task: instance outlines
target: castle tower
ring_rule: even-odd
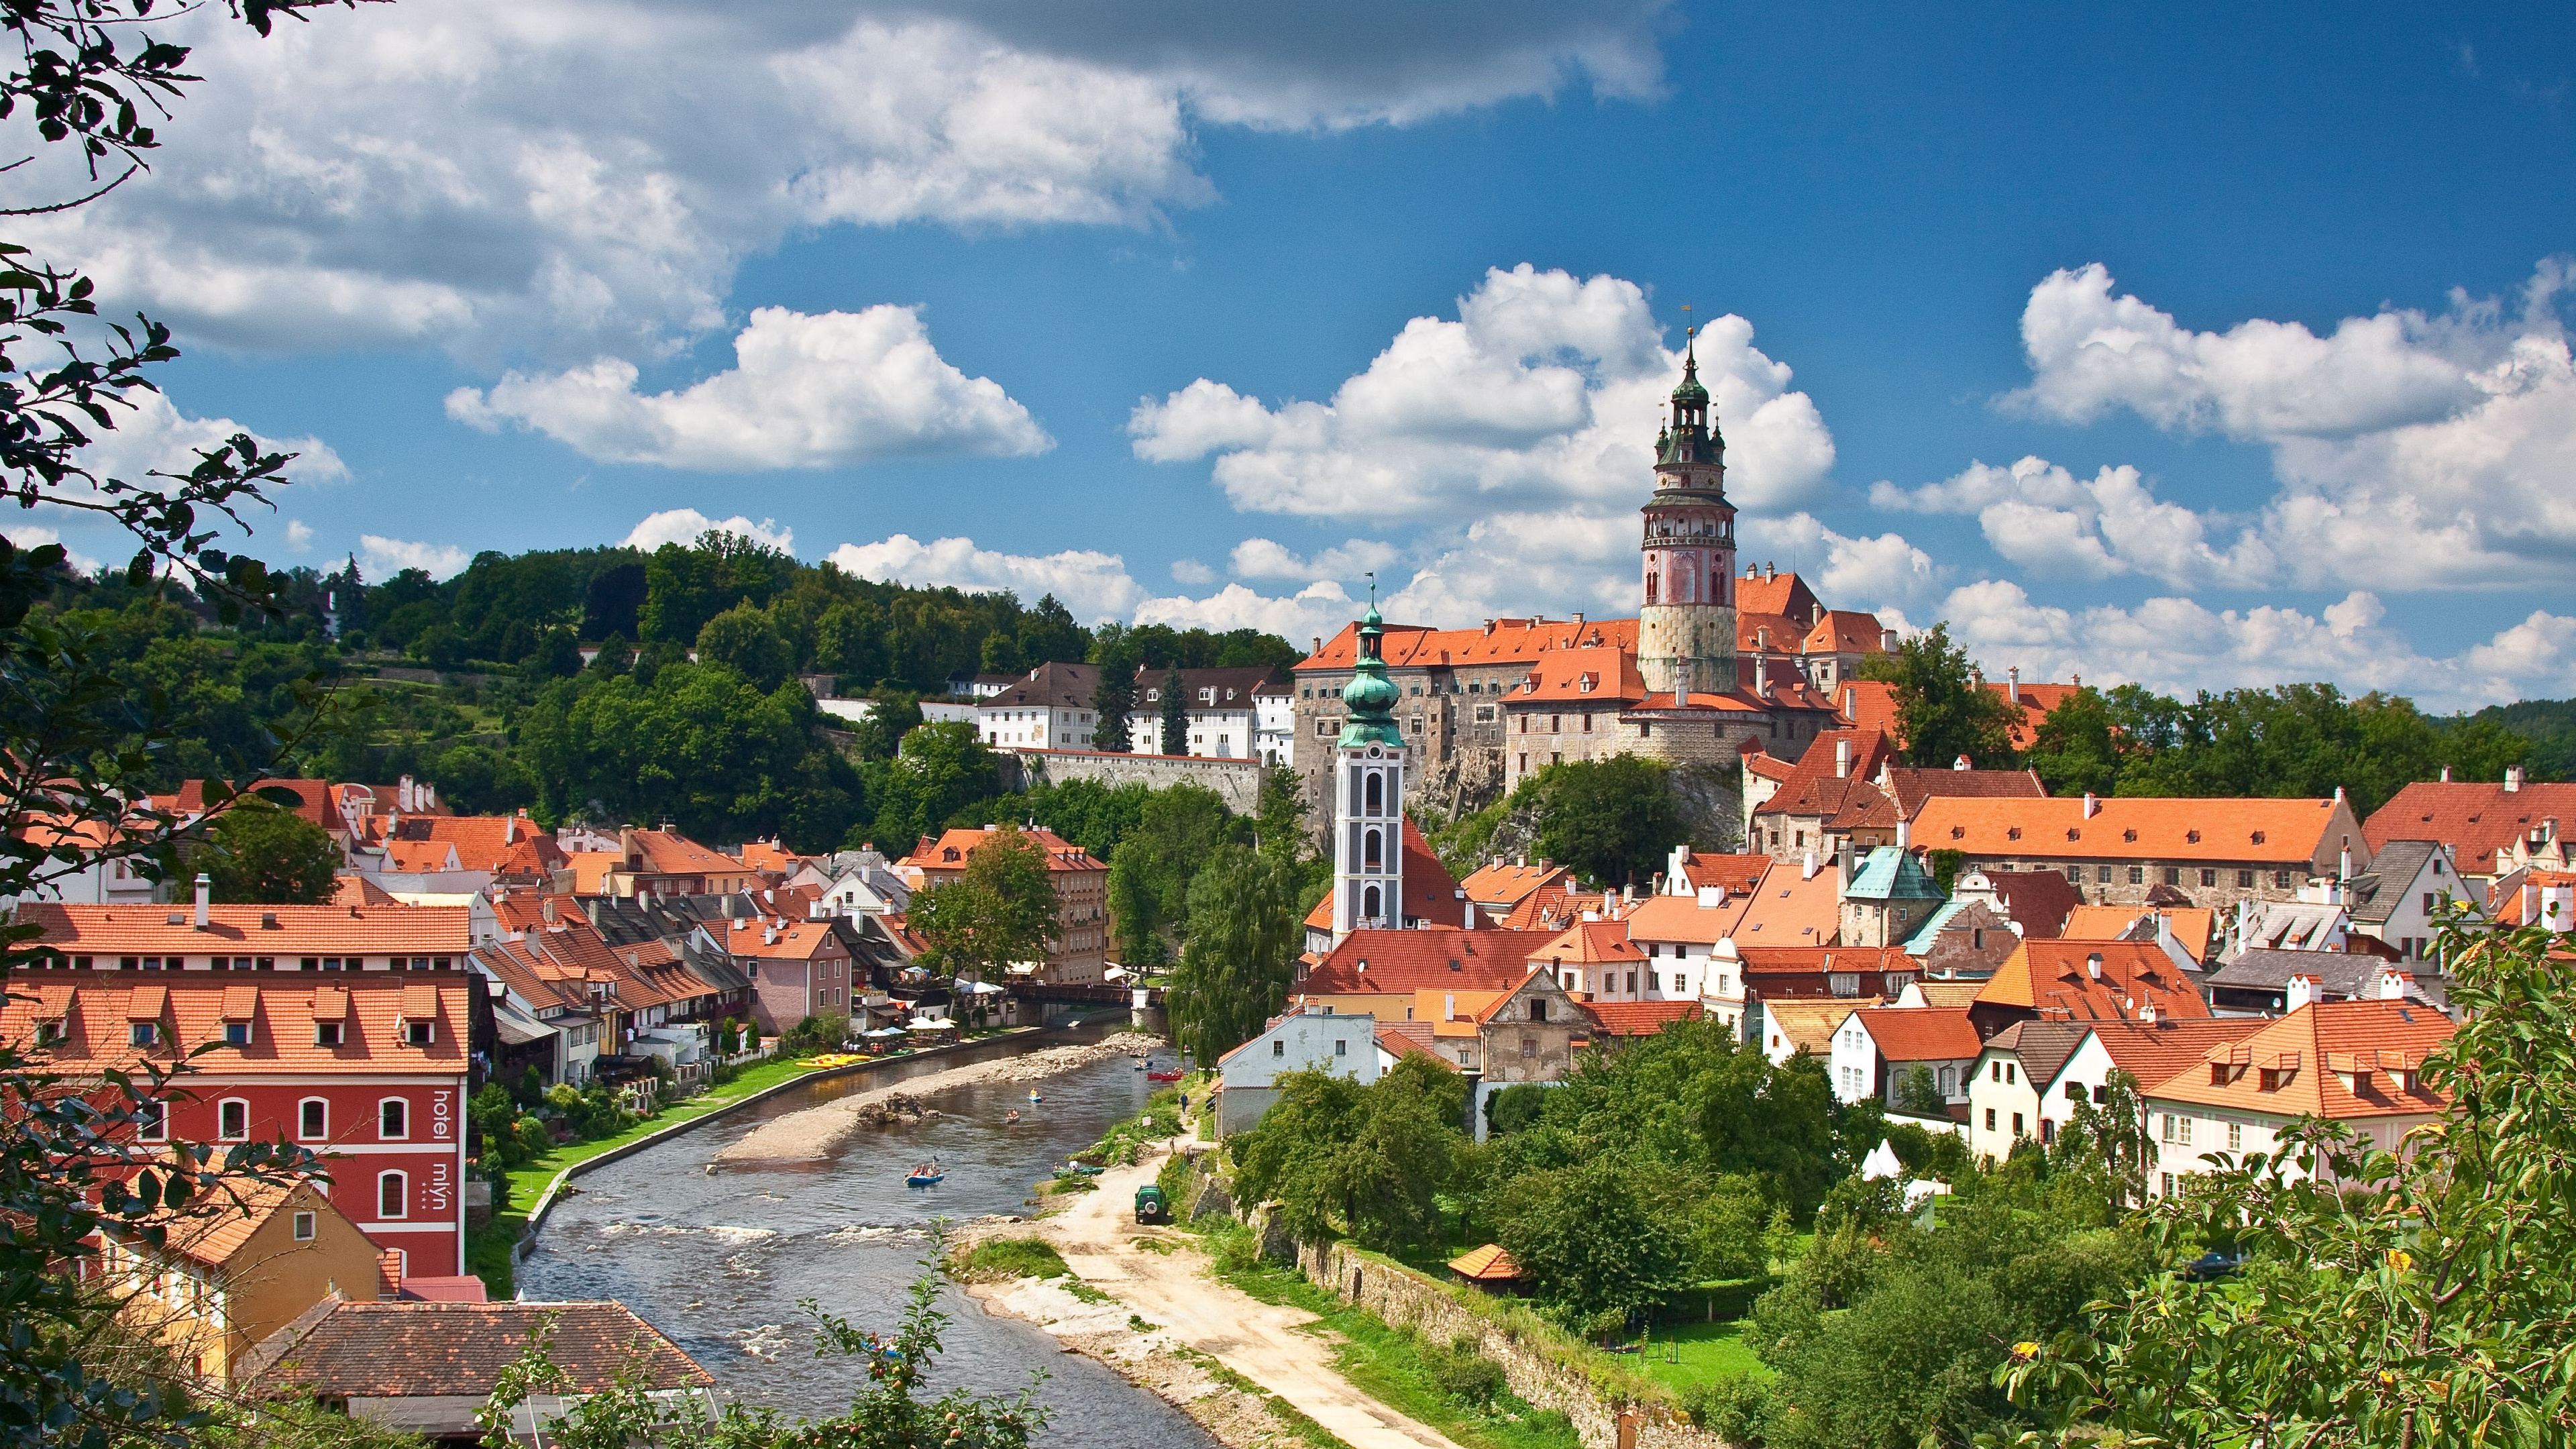
[[[1403,926],[1402,864],[1405,745],[1392,711],[1399,697],[1397,687],[1388,679],[1380,651],[1382,619],[1373,602],[1357,630],[1359,655],[1352,678],[1342,693],[1348,716],[1335,745],[1333,781],[1335,819],[1333,936],[1336,945],[1356,928]]]
[[[1657,693],[1725,692],[1737,688],[1735,606],[1732,588],[1735,559],[1734,510],[1723,494],[1723,440],[1709,416],[1709,394],[1696,378],[1695,339],[1686,345],[1685,377],[1671,395],[1672,415],[1657,444],[1657,489],[1643,508],[1643,592],[1636,657],[1647,690]]]

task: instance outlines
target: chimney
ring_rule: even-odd
[[[557,917],[557,909],[555,901],[549,897],[541,901],[541,919],[548,926],[555,924]]]
[[[2291,975],[2287,983],[2285,998],[2286,1010],[2295,1012],[2316,1002],[2319,998],[2319,979],[2303,971]]]
[[[194,917],[194,927],[201,931],[207,929],[210,923],[211,879],[209,874],[200,872],[195,878]]]
[[[1726,893],[1723,886],[1701,886],[1696,889],[1696,904],[1699,909],[1718,909],[1726,904]]]
[[[407,814],[416,812],[413,776],[404,773],[397,780],[397,806],[400,811]]]
[[[2524,769],[2520,764],[2507,766],[2503,784],[2504,790],[2509,793],[2515,793],[2521,790],[2525,777]]]
[[[2077,688],[2081,688],[2081,678],[2080,673],[2070,673],[2070,680],[2071,687]]]
[[[1583,612],[1578,610],[1571,613],[1571,623],[1574,629],[1579,631],[1584,621],[1585,616]]]
[[[1756,653],[1767,653],[1768,645],[1768,633],[1767,626],[1757,627],[1756,636]]]
[[[2379,983],[2379,996],[2381,1000],[2395,1001],[2404,999],[2412,977],[2401,969],[2391,966],[2383,969]]]
[[[1882,629],[1882,652],[1895,653],[1898,649],[1898,632],[1893,629]]]
[[[1322,641],[1321,636],[1312,636],[1312,647],[1309,654],[1320,654]]]
[[[1455,992],[1444,994],[1444,1020],[1455,1021],[1457,1018]]]
[[[1837,740],[1836,751],[1836,778],[1848,778],[1851,770],[1851,744],[1849,738],[1845,737]]]
[[[2093,792],[2088,791],[2083,795],[2082,818],[2089,819],[2098,814],[2099,808],[2099,800]]]
[[[2019,692],[2019,673],[2018,664],[2008,667],[2007,697],[2013,703],[2017,705],[2021,702]]]
[[[517,837],[517,815],[505,816],[505,825],[504,840],[505,846],[515,844]]]
[[[2340,804],[2345,803],[2346,797],[2344,787],[2338,785],[2335,789],[2333,798],[2336,804]]]
[[[2136,1012],[2136,1019],[2140,1024],[2151,1026],[2157,1023],[2157,1010],[2152,1001],[2140,1003]]]
[[[1766,581],[1776,580],[1776,564],[1767,560],[1764,566]]]
[[[1816,853],[1810,849],[1803,857],[1801,872],[1801,881],[1812,880],[1817,872],[1819,863]]]
[[[2101,979],[2103,970],[2103,955],[2097,951],[2088,954],[2086,958],[2086,967],[2090,978],[2097,981]]]
[[[1973,763],[1970,757],[1964,754],[1959,754],[1954,760],[1953,771],[1972,771]]]
[[[2446,764],[2440,769],[2440,783],[2452,783],[2452,768]]]
[[[1896,826],[1895,846],[1901,851],[1910,849],[1910,821],[1901,819]]]
[[[2352,876],[2352,858],[2348,843],[2341,848],[2339,856],[2337,879],[2340,884],[2348,886]]]

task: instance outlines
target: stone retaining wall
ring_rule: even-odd
[[[1004,752],[1005,775],[1016,765],[1019,781],[1004,780],[1007,787],[1018,789],[1085,778],[1110,787],[1140,783],[1156,790],[1187,781],[1217,793],[1234,813],[1249,816],[1258,812],[1261,786],[1268,769],[1259,760],[1058,750],[1023,749]]]
[[[1295,1259],[1310,1281],[1368,1310],[1390,1326],[1415,1329],[1437,1344],[1451,1344],[1462,1338],[1474,1340],[1477,1353],[1500,1366],[1512,1393],[1535,1406],[1566,1412],[1586,1449],[1729,1449],[1724,1441],[1653,1404],[1620,1409],[1601,1402],[1562,1368],[1415,1271],[1381,1260],[1364,1258],[1344,1244],[1296,1244]]]

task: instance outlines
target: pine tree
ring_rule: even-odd
[[[1113,660],[1102,664],[1093,699],[1096,721],[1093,734],[1093,749],[1124,754],[1131,750],[1131,719],[1134,690],[1134,670],[1120,661]]]
[[[1179,669],[1176,664],[1168,670],[1162,685],[1161,716],[1161,753],[1168,755],[1187,755],[1188,749],[1185,686]]]

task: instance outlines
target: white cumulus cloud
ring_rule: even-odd
[[[621,546],[650,552],[665,544],[690,545],[710,530],[729,533],[786,553],[793,554],[793,530],[767,518],[756,522],[741,514],[722,519],[715,519],[691,507],[654,512],[640,521],[621,542]]]
[[[508,423],[545,432],[593,459],[708,471],[834,467],[891,457],[945,454],[1022,457],[1050,449],[1054,440],[990,378],[970,378],[937,355],[916,309],[884,303],[856,313],[803,314],[780,308],[758,308],[735,342],[737,366],[674,392],[639,394],[637,366],[615,357],[552,375],[508,374],[488,391],[460,387],[445,402],[449,415],[487,432]]]
[[[1321,550],[1310,558],[1300,558],[1285,546],[1266,538],[1251,538],[1235,546],[1228,561],[1232,574],[1244,579],[1290,579],[1357,578],[1365,573],[1387,569],[1401,557],[1401,551],[1391,544],[1354,538],[1339,546]]]
[[[740,260],[817,226],[931,224],[975,231],[1057,225],[1144,227],[1217,195],[1196,164],[1204,125],[1300,131],[1410,122],[1587,83],[1597,96],[1650,96],[1660,84],[1661,0],[1444,0],[1391,10],[1339,1],[1262,7],[1050,7],[995,0],[930,8],[908,0],[714,6],[665,0],[443,0],[322,15],[262,41],[214,6],[155,26],[155,35],[195,46],[188,68],[206,77],[179,105],[155,171],[89,208],[20,227],[46,248],[81,259],[120,306],[140,305],[225,345],[279,348],[428,345],[505,361],[533,345],[551,362],[652,351],[717,328]],[[32,192],[78,195],[79,175],[21,176]]]
[[[434,579],[443,580],[463,571],[471,561],[472,554],[457,546],[396,539],[369,533],[360,535],[360,553],[365,576],[380,581],[405,569],[417,568],[425,571]]]
[[[2134,466],[2105,466],[2091,479],[2080,479],[2062,466],[2031,455],[2004,469],[1978,462],[1949,479],[1906,491],[1884,481],[1872,487],[1872,503],[1884,509],[1937,513],[1971,513],[1977,517],[1987,542],[2003,557],[2043,577],[2091,578],[2138,573],[2179,586],[2261,587],[2286,581],[2277,553],[2256,528],[2240,524],[2223,548],[2212,538],[2229,527],[2224,521],[2157,497]]]
[[[1571,505],[1593,511],[1634,509],[1652,486],[1650,445],[1681,368],[1636,283],[1605,275],[1587,279],[1526,264],[1492,271],[1458,305],[1458,321],[1413,318],[1365,369],[1342,382],[1328,402],[1287,401],[1274,408],[1205,377],[1134,410],[1128,425],[1138,457],[1182,463],[1215,454],[1213,478],[1234,505],[1247,511],[1394,521]],[[1728,448],[1730,494],[1749,512],[1786,512],[1821,486],[1834,461],[1833,442],[1810,398],[1789,388],[1790,370],[1753,347],[1751,324],[1730,315],[1703,327],[1697,353]]]
[[[290,520],[287,526],[286,535],[288,547],[292,552],[305,553],[311,550],[316,531],[301,520]]]
[[[926,543],[899,532],[876,543],[839,545],[828,560],[854,577],[919,586],[949,586],[972,591],[1012,590],[1026,603],[1050,593],[1084,621],[1128,617],[1147,593],[1128,572],[1121,556],[1092,550],[1069,550],[1047,555],[1020,555],[978,548],[969,537],[948,537]]]

